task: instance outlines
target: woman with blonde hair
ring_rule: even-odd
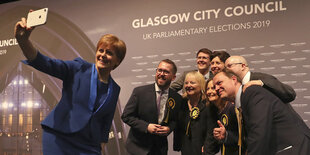
[[[214,154],[218,151],[217,147],[216,142],[212,135],[212,131],[216,124],[216,119],[212,113],[212,107],[206,105],[206,94],[204,93],[205,87],[205,80],[202,74],[193,70],[192,72],[187,73],[184,83],[184,92],[183,97],[185,101],[183,103],[180,110],[179,114],[178,135],[180,143],[179,145],[182,155],[199,155],[203,153],[202,148],[206,143],[206,154]]]

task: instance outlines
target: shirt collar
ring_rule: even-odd
[[[245,84],[250,81],[250,75],[251,75],[250,71],[248,71],[242,80],[242,84]]]
[[[210,72],[208,70],[207,74],[204,75],[205,79],[209,79],[210,75]]]
[[[240,85],[240,86],[237,93],[235,97],[235,107],[237,108],[241,107],[241,100],[240,102],[241,98],[242,88],[243,85]]]
[[[205,80],[209,79],[210,75],[210,71],[208,71],[207,74],[203,75],[205,79]],[[198,69],[197,72],[199,72],[200,73]]]
[[[168,92],[169,88],[165,90],[161,90],[157,84],[156,82],[155,84],[155,90],[156,92],[160,92],[163,91],[164,93],[162,94],[166,94]]]

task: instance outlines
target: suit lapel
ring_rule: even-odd
[[[157,100],[155,88],[155,84],[151,84],[148,88],[147,86],[145,97],[145,98],[150,102],[146,103],[145,108],[150,108],[151,110],[149,111],[154,111],[150,114],[152,119],[152,120],[156,121],[153,123],[158,122],[158,115],[157,108],[157,104],[156,100]]]
[[[170,89],[169,87],[168,96],[168,97],[165,104],[166,106],[165,107],[163,121],[162,121],[163,123],[165,119],[166,121],[167,114],[169,107],[168,102],[169,98],[173,98],[173,96],[170,90]],[[171,111],[170,112],[171,114]]]
[[[100,106],[96,109],[95,113],[96,113],[103,107],[105,107],[109,105],[109,103],[116,103],[114,102],[110,102],[113,101],[117,101],[118,99],[118,95],[119,93],[117,89],[117,85],[114,80],[113,80],[111,76],[109,76],[108,83],[108,88],[107,95],[104,100],[100,103]]]
[[[166,101],[165,106],[164,117],[162,122],[165,123],[167,123],[168,125],[171,116],[173,115],[173,109],[175,108],[176,104],[176,99],[175,92],[169,88],[168,97]]]

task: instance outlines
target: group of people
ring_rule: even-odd
[[[131,127],[128,136],[126,144],[128,154],[133,155],[166,155],[168,151],[167,136],[173,131],[173,147],[174,151],[181,151],[181,155],[198,155],[202,154],[213,155],[220,151],[224,155],[250,155],[281,154],[290,155],[294,154],[305,155],[310,153],[310,130],[298,114],[294,111],[289,102],[293,101],[296,97],[296,93],[292,87],[281,82],[273,76],[268,74],[257,72],[251,72],[247,62],[243,56],[230,56],[230,54],[224,51],[212,51],[206,48],[202,48],[196,54],[197,70],[185,71],[174,83],[173,81],[176,77],[176,65],[169,59],[162,60],[157,67],[155,77],[155,83],[138,87],[134,89],[130,98],[124,109],[122,116],[122,120]],[[162,98],[162,91],[166,95]]]
[[[173,151],[180,151],[182,155],[216,154],[220,151],[226,155],[242,155],[281,154],[285,155],[294,154],[306,155],[310,153],[310,130],[300,117],[293,109],[289,103],[295,99],[296,94],[293,88],[281,82],[271,75],[250,71],[246,60],[241,56],[232,56],[224,51],[212,51],[204,47],[196,53],[197,70],[186,71],[176,80],[177,67],[171,59],[160,60],[155,73],[155,83],[134,88],[121,116],[123,122],[131,127],[127,137],[126,146],[129,155],[166,155],[168,151],[168,143],[167,136],[173,132]],[[26,19],[22,18],[15,26],[14,34],[27,60],[23,62],[45,73],[63,80],[62,98],[57,105],[42,123],[43,133],[43,155],[50,155],[96,155],[104,153],[104,145],[108,140],[108,136],[120,91],[120,87],[113,79],[110,74],[113,70],[119,66],[126,54],[126,46],[124,42],[114,35],[108,34],[101,37],[97,45],[94,65],[80,58],[69,61],[65,61],[49,57],[44,55],[34,47],[29,39],[30,35],[34,28],[28,28]]]

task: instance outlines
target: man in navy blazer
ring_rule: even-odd
[[[247,147],[247,155],[270,155],[274,154],[289,155],[310,155],[310,130],[297,113],[293,109],[290,104],[284,104],[279,98],[269,91],[262,87],[256,85],[250,86],[244,90],[241,83],[241,79],[235,74],[231,72],[223,71],[214,76],[214,81],[216,90],[221,98],[235,102],[236,108],[242,108],[243,126],[245,130],[245,134]]]
[[[168,150],[168,144],[167,137],[174,129],[176,125],[176,121],[177,113],[182,97],[176,92],[169,88],[171,81],[175,80],[177,68],[173,61],[166,59],[160,62],[157,68],[155,78],[156,83],[137,87],[133,90],[132,94],[125,107],[122,115],[122,119],[125,123],[131,127],[127,138],[126,147],[128,154],[133,155],[166,155]]]

